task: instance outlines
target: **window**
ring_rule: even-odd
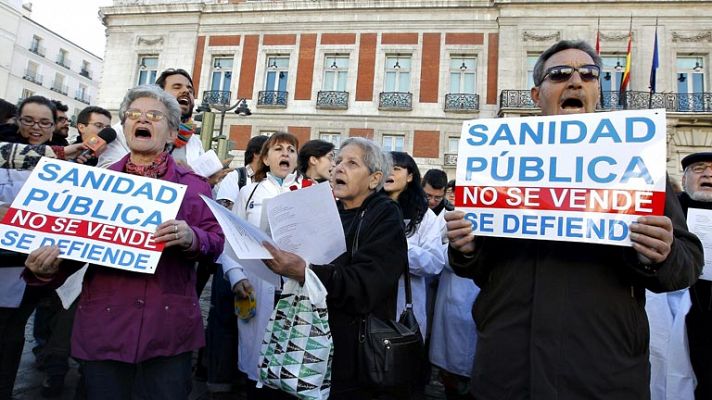
[[[88,61],[84,60],[82,62],[82,66],[80,71],[80,75],[81,75],[90,79],[91,79],[90,63]]]
[[[67,90],[65,87],[65,76],[59,73],[56,73],[53,84],[52,85],[52,90],[66,95],[67,94]]]
[[[320,133],[319,138],[324,141],[330,142],[330,143],[334,144],[335,148],[338,149],[340,148],[341,137],[341,133]]]
[[[448,149],[447,153],[453,154],[457,154],[458,152],[460,138],[456,137],[449,137],[448,140]]]
[[[392,55],[386,57],[385,74],[385,83],[384,92],[410,92],[410,79],[411,59],[410,55]]]
[[[45,55],[45,50],[42,44],[43,41],[41,37],[34,35],[32,39],[31,44],[29,50],[34,53],[38,55],[43,56]]]
[[[211,83],[211,90],[216,91],[230,91],[233,65],[233,57],[215,57],[212,62]]]
[[[452,56],[450,63],[450,93],[475,94],[475,89],[476,57],[468,56]]]
[[[42,76],[38,72],[39,68],[38,64],[28,60],[27,68],[25,72],[24,79],[28,80],[41,85],[42,83]]]
[[[533,73],[536,62],[538,59],[538,55],[533,55],[529,54],[528,56],[527,54],[527,85],[526,90],[530,89],[535,86],[534,80],[533,77]]]
[[[260,130],[259,135],[269,137],[278,131],[272,130]]]
[[[620,55],[606,55],[602,56],[602,68],[600,80],[602,96],[601,103],[604,109],[614,107],[618,104],[622,104],[619,98],[620,87],[626,62],[626,54]]]
[[[80,101],[87,103],[88,103],[89,99],[87,93],[87,86],[82,84],[79,84],[78,89],[77,89],[75,98]]]
[[[32,96],[35,94],[34,91],[27,89],[23,89],[22,92],[20,100],[22,100]]]
[[[323,89],[325,91],[346,91],[346,86],[348,74],[348,68],[349,60],[348,56],[331,55],[325,57]]]
[[[137,85],[150,84],[155,83],[157,77],[158,57],[156,56],[139,56],[138,76]]]
[[[68,67],[69,66],[68,53],[65,49],[60,49],[58,54],[56,63],[62,66]]]
[[[383,151],[404,151],[404,136],[400,135],[383,135],[382,140],[382,147]]]
[[[683,111],[702,111],[704,107],[704,103],[703,92],[705,91],[703,57],[697,56],[687,56],[685,57],[679,56],[676,61],[677,76],[678,110]]]
[[[283,56],[269,56],[267,62],[267,69],[265,81],[265,91],[275,91],[286,92],[287,86],[289,62],[289,57]]]

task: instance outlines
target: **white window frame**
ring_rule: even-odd
[[[383,151],[397,151],[401,152],[405,151],[405,135],[399,134],[393,134],[389,133],[387,134],[383,134],[381,142]],[[401,148],[397,148],[398,140],[399,138],[401,141]]]
[[[335,149],[339,149],[341,144],[341,133],[337,132],[320,132],[319,135],[319,139],[334,144],[335,148]]]

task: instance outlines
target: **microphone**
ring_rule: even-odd
[[[96,155],[99,150],[104,146],[110,143],[116,139],[117,135],[116,131],[110,127],[106,127],[99,132],[97,136],[92,136],[85,141],[85,145],[90,148],[80,153],[79,157],[83,156],[89,158]]]

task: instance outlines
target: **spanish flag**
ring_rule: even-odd
[[[632,15],[631,20],[628,41],[625,68],[623,72],[619,93],[619,104],[624,105],[625,92],[629,83],[630,79],[631,62],[632,54]]]

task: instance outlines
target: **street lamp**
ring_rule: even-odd
[[[217,152],[218,158],[223,159],[227,157],[227,138],[223,133],[225,114],[234,109],[236,114],[243,116],[247,116],[251,115],[251,111],[248,106],[245,98],[238,99],[235,104],[230,105],[231,91],[204,91],[202,101],[196,111],[202,113],[201,141],[205,150],[207,150],[211,147],[212,141],[218,141]],[[212,107],[221,113],[221,118],[218,137],[213,137],[215,115],[212,111]]]

